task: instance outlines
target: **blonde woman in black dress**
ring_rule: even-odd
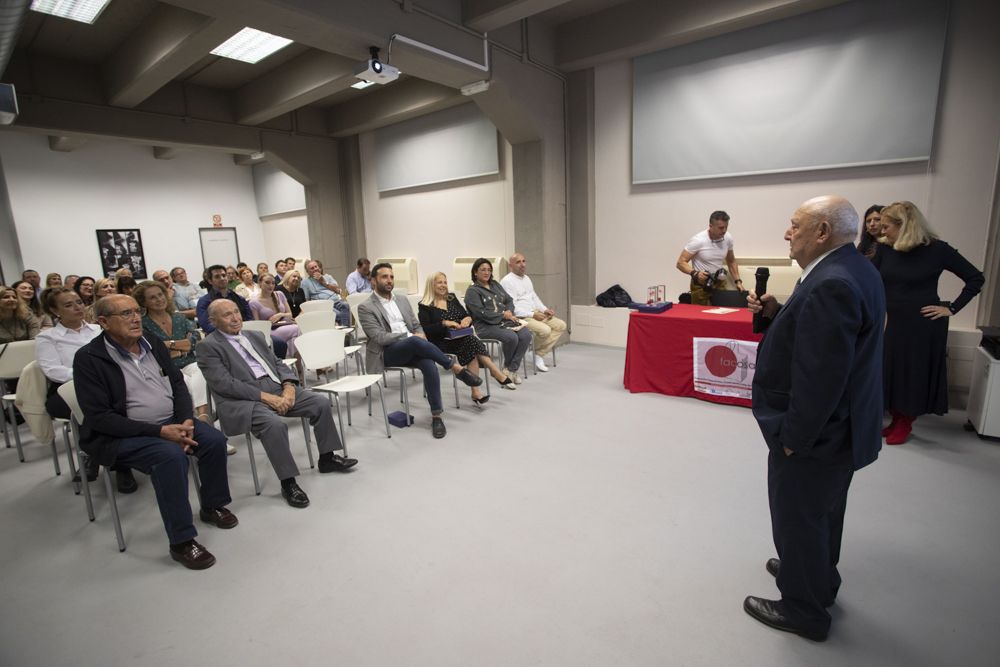
[[[484,366],[502,387],[513,390],[517,387],[494,363],[487,353],[484,343],[473,334],[453,339],[448,337],[448,331],[472,326],[472,319],[453,293],[449,292],[446,274],[439,272],[429,276],[426,282],[425,292],[418,306],[418,317],[427,339],[446,353],[455,355],[458,359],[458,363],[468,368],[471,373],[478,375],[480,363]],[[478,387],[472,387],[472,399],[478,406],[486,403],[490,397],[482,394]]]
[[[880,211],[883,236],[872,261],[881,274],[886,293],[887,319],[884,341],[884,403],[893,420],[882,432],[888,445],[898,445],[907,441],[914,419],[923,414],[946,414],[948,407],[946,354],[949,317],[955,314],[979,293],[984,283],[984,275],[954,249],[931,232],[923,215],[912,202],[904,201],[891,204]],[[959,295],[951,303],[942,303],[937,292],[939,278],[944,271],[950,271],[965,283]]]

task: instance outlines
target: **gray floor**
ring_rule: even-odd
[[[651,394],[631,395],[622,389],[623,351],[572,344],[559,350],[559,368],[530,379],[516,392],[497,392],[481,414],[463,393],[463,408],[446,412],[447,439],[431,439],[426,404],[413,389],[417,425],[385,439],[380,423],[357,410],[349,444],[361,463],[351,475],[321,475],[307,469],[299,432],[294,437],[312,507],[295,511],[280,501],[278,483],[258,450],[264,495],[254,497],[245,450],[230,459],[230,476],[239,528],[225,532],[205,526],[200,538],[220,560],[211,570],[191,573],[170,561],[149,480],[139,474],[140,492],[118,499],[130,547],[118,554],[103,492],[96,491],[97,521],[91,525],[66,476],[54,478],[47,449],[31,443],[26,464],[18,463],[13,449],[0,450],[0,665],[328,664],[364,665],[997,665],[1000,660],[1000,447],[962,431],[963,413],[921,420],[910,444],[885,449],[879,461],[856,476],[850,498],[842,566],[843,584],[829,641],[817,644],[761,626],[742,612],[745,594],[775,595],[773,582],[762,565],[772,555],[765,489],[765,449],[749,410]]]

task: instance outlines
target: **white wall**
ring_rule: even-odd
[[[274,166],[265,162],[253,165],[252,170],[253,183],[258,212],[260,217],[284,214],[295,211],[303,211],[306,207],[304,187],[297,181]]]
[[[290,256],[299,259],[311,258],[308,231],[307,215],[304,211],[261,218],[264,245],[267,254],[260,260],[268,263],[269,269],[273,272],[276,259]],[[255,269],[256,261],[250,265]]]
[[[510,145],[504,140],[500,179],[490,177],[399,192],[381,194],[376,190],[374,140],[372,132],[360,135],[360,141],[367,252],[372,260],[381,257],[413,257],[417,260],[419,293],[423,294],[423,283],[427,276],[437,271],[444,271],[452,282],[451,269],[455,256],[508,256],[514,251],[513,194],[510,173]],[[334,276],[342,282],[344,277]]]
[[[677,185],[630,186],[631,64],[627,60],[601,66],[595,69],[595,147],[596,279],[598,292],[617,282],[637,298],[642,298],[648,285],[666,284],[669,298],[687,290],[688,279],[673,266],[687,238],[707,226],[710,211],[724,208],[732,217],[730,228],[735,240],[737,255],[787,257],[787,245],[782,238],[790,214],[802,201],[820,194],[843,194],[863,212],[867,205],[909,198],[922,208],[939,234],[978,267],[983,267],[990,207],[1000,138],[1000,80],[994,68],[1000,59],[987,3],[959,0],[953,6],[932,168],[920,174],[890,167],[794,175],[733,179]],[[977,301],[957,315],[951,329],[974,329]],[[947,274],[941,282],[941,298],[955,298],[961,283]],[[886,103],[875,95],[858,96],[857,104]],[[817,139],[836,142],[836,136]],[[742,276],[749,285],[753,276]]]
[[[24,264],[45,273],[52,271],[100,276],[101,268],[95,229],[140,228],[148,271],[182,265],[194,276],[200,274],[202,267],[198,227],[211,227],[213,214],[222,215],[223,226],[236,227],[241,258],[252,265],[265,257],[263,235],[255,201],[250,168],[234,165],[231,155],[204,151],[181,151],[173,160],[156,160],[149,147],[110,141],[90,141],[70,154],[50,151],[46,136],[8,131],[0,132],[0,150]]]

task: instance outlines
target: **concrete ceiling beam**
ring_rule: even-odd
[[[560,5],[565,4],[570,0],[462,0],[462,18],[465,25],[479,32],[485,33],[516,22]]]
[[[87,142],[87,138],[77,136],[55,135],[48,135],[49,150],[57,152],[72,152],[81,147]]]
[[[350,136],[467,102],[469,99],[452,88],[417,79],[408,78],[389,85],[381,90],[342,104],[332,109],[327,118],[328,133],[334,137]]]

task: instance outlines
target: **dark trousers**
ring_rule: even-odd
[[[286,342],[275,336],[271,336],[272,348],[276,358],[283,359],[287,356],[288,347]]]
[[[403,340],[397,341],[385,347],[383,351],[384,366],[397,366],[414,367],[420,369],[422,373],[424,386],[432,414],[440,414],[443,410],[440,387],[440,377],[435,365],[439,365],[446,369],[450,369],[453,361],[435,345],[417,336],[411,336]]]
[[[830,616],[825,607],[833,603],[842,582],[837,567],[839,561],[847,494],[853,474],[853,467],[849,459],[845,462],[825,462],[797,455],[787,456],[781,451],[771,451],[768,460],[768,488],[773,537],[778,556],[781,562],[777,584],[785,611],[791,619],[819,632],[829,631]]]
[[[198,533],[193,524],[192,511],[188,498],[188,458],[179,444],[159,438],[142,436],[122,439],[117,449],[116,464],[123,464],[150,476],[164,525],[170,544],[177,544],[194,538]],[[198,445],[193,452],[197,459],[202,487],[200,491],[202,507],[209,509],[223,507],[231,502],[227,472],[226,437],[215,428],[199,420],[194,420],[194,438]]]

